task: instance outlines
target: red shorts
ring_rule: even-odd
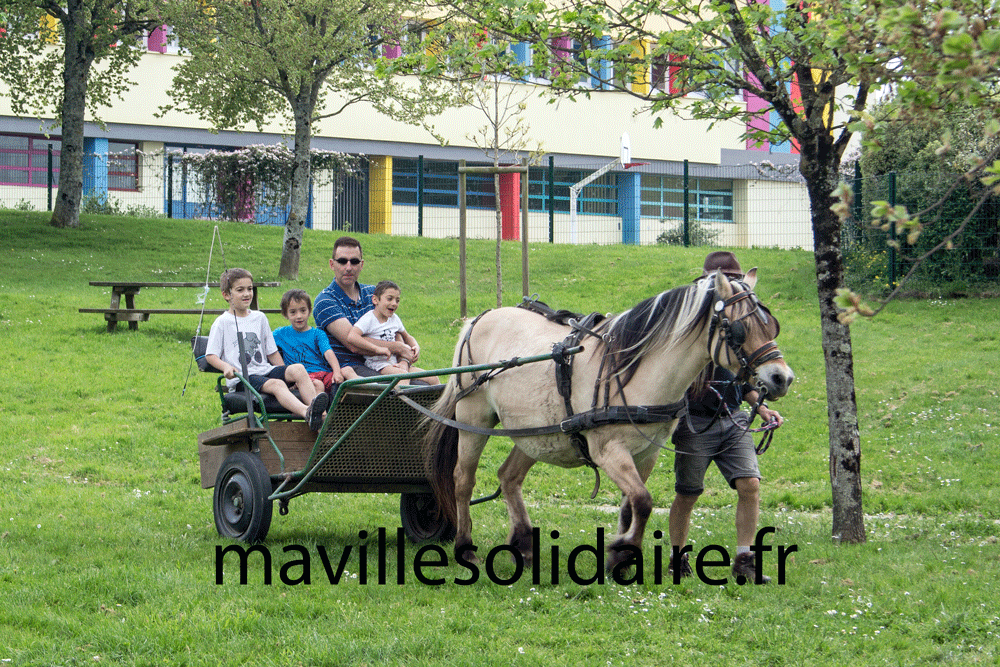
[[[334,383],[334,377],[332,371],[327,371],[325,372],[313,372],[308,374],[311,379],[319,380],[323,383],[324,389],[329,394]]]

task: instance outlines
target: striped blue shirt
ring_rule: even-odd
[[[314,303],[313,314],[316,326],[327,333],[331,347],[342,366],[364,365],[364,357],[351,351],[340,341],[326,330],[327,325],[344,317],[353,325],[367,312],[375,309],[372,300],[375,286],[358,283],[359,297],[357,301],[351,299],[335,281],[317,295]]]

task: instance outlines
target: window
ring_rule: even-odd
[[[108,156],[108,189],[113,190],[138,190],[139,175],[138,170],[137,144],[114,142],[109,141]]]
[[[617,175],[612,172],[600,177],[586,186],[579,194],[577,201],[577,213],[597,215],[618,215],[618,192],[616,183]],[[570,186],[584,179],[592,172],[579,170],[555,169],[553,176],[554,184],[553,190],[554,208],[556,212],[568,213],[570,209]],[[549,211],[549,185],[548,168],[531,168],[529,188],[529,209],[535,211]]]
[[[427,206],[458,206],[458,182],[457,163],[425,161],[423,182],[424,192],[423,203]],[[595,215],[618,215],[617,174],[608,173],[589,184],[580,192],[577,203],[577,213]],[[396,158],[393,164],[393,204],[416,204],[418,187],[417,160]],[[490,174],[466,174],[466,205],[471,208],[493,209],[495,205],[494,180]],[[554,207],[557,212],[569,213],[570,186],[584,179],[592,172],[581,170],[556,169],[554,173]],[[530,168],[529,179],[529,211],[549,211],[549,185],[547,167]]]
[[[701,221],[733,222],[733,204],[732,181],[727,179],[699,178],[689,178],[688,201],[692,218]],[[641,217],[683,220],[684,195],[683,178],[674,176],[661,176],[644,173],[641,178]]]
[[[441,162],[425,161],[423,167],[423,204],[427,206],[458,206],[458,181],[457,164],[453,162]],[[393,164],[393,203],[417,204],[418,170],[418,160],[396,159]]]
[[[57,185],[60,161],[61,141],[53,138],[7,135],[0,135],[0,183],[43,187],[48,185],[48,146],[52,145],[53,186]]]

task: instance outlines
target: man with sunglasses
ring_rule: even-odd
[[[399,358],[412,362],[416,361],[410,347],[401,343],[380,341],[375,343],[363,338],[364,348],[347,345],[348,337],[355,323],[366,313],[375,307],[372,300],[374,285],[361,284],[358,280],[364,263],[361,245],[355,238],[346,236],[336,239],[330,264],[336,278],[315,298],[313,314],[317,326],[327,332],[332,349],[342,366],[350,366],[360,377],[378,375],[365,366],[364,354],[380,354],[386,346]]]
[[[783,421],[781,414],[767,407],[753,387],[737,382],[734,374],[724,368],[716,366],[710,378],[706,369],[689,389],[687,414],[680,419],[671,437],[675,452],[675,496],[669,512],[669,534],[672,554],[669,568],[675,581],[693,574],[687,553],[693,549],[687,542],[693,508],[704,489],[704,476],[713,460],[728,483],[738,494],[736,512],[737,551],[731,570],[739,583],[767,584],[771,578],[759,572],[751,545],[757,538],[760,478],[753,438],[749,430],[750,414],[739,409],[744,401],[756,407],[763,423],[773,422],[776,429]],[[703,266],[702,279],[718,270],[731,279],[743,280],[744,273],[735,255],[727,250],[708,253]]]

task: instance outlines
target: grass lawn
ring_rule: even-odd
[[[657,665],[1000,664],[1000,520],[998,378],[1000,301],[981,299],[904,301],[853,330],[868,543],[861,545],[832,544],[824,374],[811,252],[758,249],[736,251],[744,268],[761,267],[757,292],[783,324],[779,345],[798,376],[789,396],[774,404],[787,419],[761,463],[764,478],[761,526],[775,528],[764,570],[776,577],[778,546],[789,549],[783,583],[764,587],[661,581],[652,577],[673,488],[672,458],[662,455],[649,482],[656,508],[647,535],[643,583],[576,583],[567,575],[571,550],[613,530],[618,495],[606,476],[599,496],[591,501],[592,472],[536,466],[525,483],[526,501],[542,537],[540,578],[461,585],[469,571],[455,564],[423,570],[443,585],[421,584],[413,566],[417,547],[408,544],[397,566],[398,496],[383,494],[312,494],[292,500],[289,516],[275,516],[266,545],[273,559],[269,584],[260,558],[253,555],[246,585],[227,561],[222,585],[216,583],[216,548],[230,544],[215,533],[209,491],[200,488],[196,436],[219,423],[213,380],[192,368],[189,342],[199,318],[154,314],[149,322],[108,335],[101,315],[77,313],[79,307],[107,307],[110,290],[87,285],[90,280],[205,281],[214,223],[84,216],[80,230],[51,229],[44,214],[0,210],[0,331],[7,353],[0,411],[0,665],[9,665]],[[531,291],[554,307],[615,312],[699,275],[704,248],[531,245]],[[390,278],[402,285],[401,318],[422,344],[422,367],[449,367],[459,324],[457,241],[362,235],[365,283]],[[215,281],[224,266],[245,266],[260,280],[276,280],[282,229],[220,222],[224,253],[216,246],[209,277]],[[713,543],[734,551],[733,493],[712,470],[690,532],[696,551]],[[469,314],[495,305],[494,243],[469,243]],[[327,262],[336,234],[306,231],[298,286],[314,295],[333,278]],[[507,516],[500,501],[474,506],[475,537],[482,551],[504,542]],[[136,297],[137,306],[195,308],[196,289],[146,289]],[[520,245],[503,244],[504,304],[520,301]],[[510,441],[496,438],[483,456],[478,491],[490,493]],[[318,554],[337,559],[350,548],[342,579],[332,584]],[[582,577],[594,575],[598,560],[585,552],[574,561]],[[515,579],[514,566],[504,557],[495,562],[495,579]],[[287,284],[261,292],[263,307],[274,307]],[[381,566],[376,535],[381,527],[390,537]],[[217,291],[209,295],[209,307],[225,307]],[[727,577],[725,568],[708,568],[712,576]]]

